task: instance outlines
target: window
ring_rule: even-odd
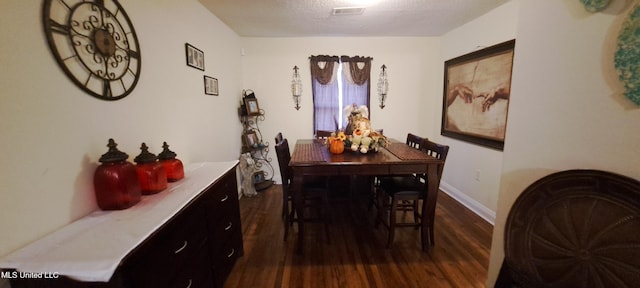
[[[370,67],[372,58],[368,57],[328,56],[323,55],[319,56],[310,56],[313,100],[314,106],[314,133],[319,130],[332,131],[345,127],[347,121],[343,116],[342,112],[345,107],[354,103],[358,106],[364,105],[370,108]]]

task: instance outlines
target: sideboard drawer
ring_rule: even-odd
[[[164,225],[159,231],[146,241],[142,247],[133,254],[128,262],[128,270],[135,287],[160,287],[165,285],[170,282],[183,267],[194,260],[203,250],[208,248],[206,244],[206,227],[204,220],[202,205],[195,205],[197,206],[180,213],[175,218]]]
[[[216,225],[210,226],[210,233],[209,238],[212,249],[217,249],[217,247],[222,247],[226,242],[230,241],[235,234],[241,233],[241,224],[237,218],[228,218],[223,221],[219,221]]]
[[[218,248],[216,252],[212,251],[212,257],[214,276],[214,280],[216,284],[216,287],[224,287],[224,282],[230,273],[232,269],[237,258],[243,254],[242,236],[240,233],[236,233],[222,246],[216,247]]]
[[[152,286],[155,287],[189,288],[208,287],[214,287],[213,285],[214,281],[212,267],[208,264],[210,261],[206,245],[203,245],[200,252],[190,261],[186,263],[170,282],[165,283],[160,286]]]

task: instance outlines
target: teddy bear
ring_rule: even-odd
[[[380,146],[387,146],[387,139],[379,132],[372,130],[370,122],[368,118],[368,108],[363,105],[359,107],[355,104],[348,106],[344,109],[345,115],[348,121],[345,131],[348,134],[351,145],[350,147],[352,151],[359,151],[364,154],[369,152],[370,148],[377,152]]]
[[[370,145],[372,141],[372,138],[368,136],[371,132],[371,130],[367,129],[359,129],[359,128],[354,130],[351,140],[351,150],[355,152],[355,151],[359,151],[362,153],[367,153]]]
[[[373,140],[371,137],[367,136],[362,138],[360,146],[360,152],[364,154],[368,153],[370,146]]]

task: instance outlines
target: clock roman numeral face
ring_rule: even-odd
[[[93,96],[105,100],[118,100],[128,95],[135,87],[140,75],[141,64],[140,49],[135,31],[132,24],[124,10],[116,0],[73,1],[69,0],[45,0],[43,11],[43,20],[45,31],[50,48],[60,66],[70,79],[79,87]]]

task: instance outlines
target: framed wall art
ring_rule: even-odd
[[[247,115],[251,116],[256,115],[260,115],[260,111],[258,103],[257,98],[253,98],[245,97],[244,99]]]
[[[186,57],[186,61],[187,65],[200,70],[205,71],[204,60],[204,52],[187,43],[185,43]]]
[[[507,121],[515,41],[515,39],[445,61],[444,72],[443,106],[441,128],[441,135],[503,151]]]
[[[212,95],[217,96],[219,95],[218,90],[218,79],[204,75],[204,84],[205,94],[208,95]]]

